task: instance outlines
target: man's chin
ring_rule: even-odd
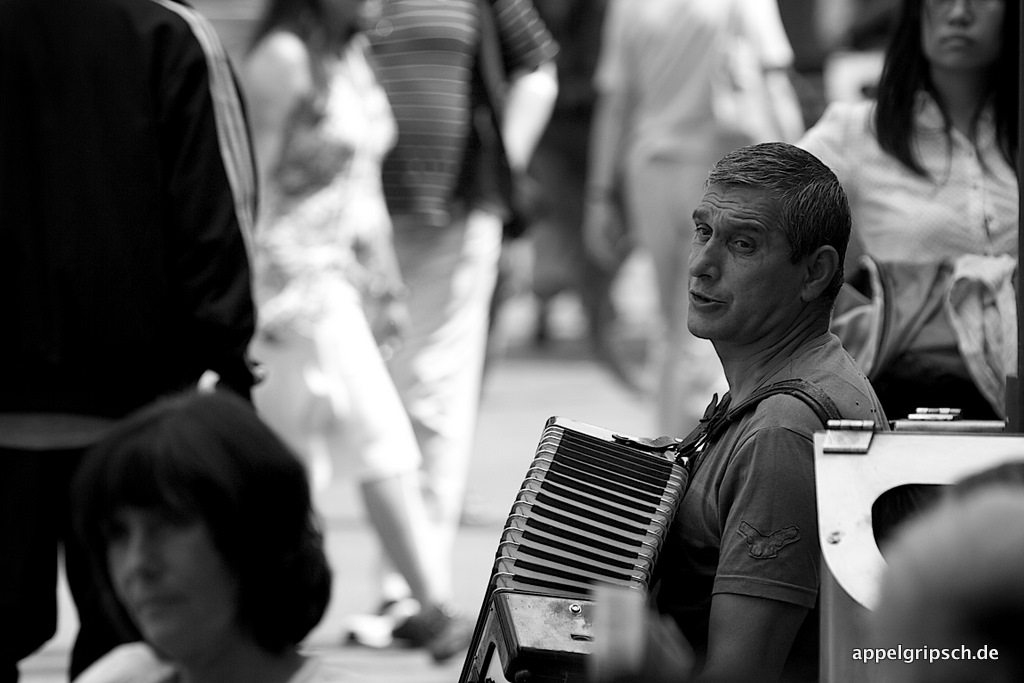
[[[687,322],[688,331],[694,336],[701,339],[712,340],[712,333],[711,326],[702,324],[698,321],[693,321],[692,319]]]

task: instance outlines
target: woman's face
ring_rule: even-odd
[[[230,639],[240,635],[237,617],[238,581],[215,546],[208,527],[200,520],[181,521],[170,518],[162,511],[128,507],[116,510],[110,527],[106,553],[109,573],[117,596],[147,642],[175,661],[188,661],[218,650]]]
[[[1005,0],[922,0],[922,44],[923,52],[933,68],[951,71],[976,71],[986,69],[996,61],[1001,51],[1001,36],[1005,10]]]

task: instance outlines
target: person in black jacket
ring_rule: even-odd
[[[187,5],[167,0],[1,0],[0,9],[0,277],[5,302],[0,354],[6,362],[0,397],[0,682],[17,681],[17,664],[53,636],[56,625],[56,573],[58,546],[69,523],[68,484],[85,448],[100,437],[112,422],[158,397],[195,385],[208,370],[220,377],[221,384],[248,398],[253,379],[246,351],[255,325],[246,246],[255,210],[255,183],[248,128],[226,56],[209,24]],[[109,626],[86,575],[80,549],[68,539],[64,558],[81,625],[71,661],[72,677],[128,635]]]

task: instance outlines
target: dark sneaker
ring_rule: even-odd
[[[472,639],[474,625],[466,618],[445,607],[435,606],[415,614],[399,624],[392,630],[392,635],[395,640],[402,641],[413,647],[425,648],[436,662],[441,663],[467,649]]]

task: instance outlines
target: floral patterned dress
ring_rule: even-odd
[[[368,44],[362,36],[355,36],[342,57],[330,67],[322,95],[301,103],[290,119],[280,157],[265,188],[264,210],[255,241],[254,287],[259,308],[260,329],[267,335],[284,325],[305,333],[325,318],[336,297],[358,295],[366,298],[386,289],[397,275],[389,269],[391,225],[381,185],[381,160],[396,140],[396,125],[384,91],[378,83],[366,59]]]

